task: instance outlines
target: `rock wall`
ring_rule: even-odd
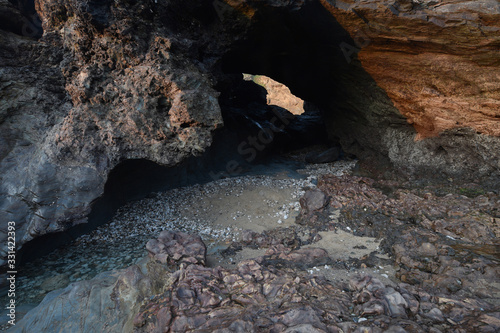
[[[394,164],[410,170],[423,169],[477,177],[499,170],[500,102],[500,4],[497,0],[475,1],[445,0],[437,1],[415,0],[379,1],[332,1],[322,0],[323,4],[353,38],[353,43],[343,43],[341,47],[350,66],[362,66],[379,87],[383,89],[390,101],[412,126],[411,131],[402,127],[386,127],[381,129],[379,142],[384,148],[380,149]],[[370,122],[373,116],[380,118],[373,109],[363,111]],[[358,136],[353,134],[344,144],[354,141]]]
[[[0,168],[2,176],[0,187],[1,226],[5,226],[8,220],[17,222],[17,244],[21,245],[43,234],[65,230],[74,225],[86,222],[91,202],[102,194],[109,171],[122,160],[143,158],[165,165],[174,165],[188,156],[199,154],[211,143],[213,130],[223,125],[217,100],[218,94],[201,66],[197,66],[189,57],[193,41],[176,35],[159,20],[158,16],[167,16],[172,9],[149,2],[139,4],[102,2],[37,1],[37,9],[43,21],[44,36],[39,42],[7,31],[0,31],[2,54],[0,139],[2,143]],[[6,244],[6,234],[1,235],[2,247]],[[5,247],[0,255],[5,258]]]
[[[407,173],[474,178],[499,173],[498,138],[499,66],[499,1],[325,1],[306,1],[299,11],[292,11],[287,14],[276,8],[258,11],[259,23],[254,25],[246,43],[237,44],[226,60],[231,71],[243,68],[244,72],[264,74],[287,85],[295,95],[321,106],[325,113],[332,140],[340,141],[344,150],[381,167],[395,166]]]
[[[294,94],[317,105],[324,111],[332,140],[338,140],[346,151],[366,160],[384,161],[410,172],[428,171],[473,177],[500,172],[498,128],[500,97],[500,6],[498,1],[347,1],[179,1],[82,1],[40,0],[34,2],[43,26],[43,37],[23,36],[20,12],[5,0],[0,2],[0,15],[17,19],[1,27],[0,34],[0,172],[0,226],[14,220],[17,224],[17,242],[19,246],[41,235],[67,229],[86,220],[93,201],[102,194],[108,174],[122,160],[143,158],[171,167],[189,156],[199,154],[211,144],[213,131],[222,126],[217,90],[223,89],[225,72],[263,74],[287,85]],[[1,233],[0,242],[5,245],[6,234]],[[0,256],[5,257],[5,247]]]

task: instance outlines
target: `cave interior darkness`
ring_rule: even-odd
[[[35,9],[35,0],[9,0],[13,7],[17,8],[23,17],[15,16],[5,13],[0,12],[0,29],[14,33],[18,35],[38,39],[43,35],[43,31],[40,18]]]
[[[214,134],[213,143],[202,156],[192,157],[173,167],[166,167],[147,160],[125,160],[110,172],[103,195],[93,201],[87,224],[80,224],[66,231],[42,236],[26,244],[19,253],[23,262],[30,261],[63,245],[109,221],[120,206],[129,201],[142,199],[150,193],[214,180],[228,175],[227,161],[236,160],[240,168],[234,175],[244,173],[249,164],[260,164],[279,153],[314,144],[339,145],[337,130],[343,126],[330,126],[338,123],[342,117],[354,123],[364,123],[362,117],[349,100],[352,96],[345,84],[345,77],[354,78],[357,82],[352,84],[359,90],[376,85],[373,80],[362,68],[357,60],[349,62],[339,46],[342,42],[355,45],[350,36],[333,17],[319,2],[310,2],[297,11],[265,7],[258,11],[254,23],[245,38],[236,41],[219,63],[215,75],[217,82],[216,89],[221,93],[219,99],[225,126]],[[270,123],[270,117],[287,113],[284,109],[265,105],[266,90],[252,82],[244,81],[242,73],[265,75],[289,87],[292,93],[305,101],[305,114],[295,118],[307,119],[300,122],[290,121],[285,132],[275,131],[271,142],[265,144],[266,148],[249,161],[250,153],[242,155],[237,146],[252,134],[256,136],[262,130],[259,125]],[[342,129],[349,134],[349,128]],[[358,87],[360,81],[365,85]]]

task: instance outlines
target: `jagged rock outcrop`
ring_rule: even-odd
[[[500,10],[498,1],[370,1],[202,1],[148,1],[137,3],[125,1],[79,1],[37,0],[35,4],[42,22],[43,36],[23,36],[22,15],[6,1],[0,1],[0,16],[14,18],[0,29],[0,97],[0,223],[3,231],[8,220],[17,222],[17,242],[19,246],[41,235],[65,230],[86,221],[93,201],[102,194],[108,174],[121,160],[143,158],[168,166],[201,152],[211,144],[213,131],[223,124],[218,101],[219,91],[227,88],[226,72],[264,74],[290,87],[292,93],[318,106],[325,114],[331,138],[340,142],[344,151],[355,154],[363,159],[382,160],[411,172],[424,170],[469,176],[498,174],[500,169],[498,120],[500,79],[499,49],[500,41]],[[0,242],[5,246],[6,234],[0,234]],[[5,259],[5,247],[0,256]]]
[[[174,35],[167,27],[157,22],[159,13],[154,13],[164,7],[154,3],[124,4],[118,5],[55,1],[38,1],[37,7],[43,21],[44,36],[39,42],[2,31],[2,56],[1,159],[2,181],[0,185],[2,226],[11,220],[17,223],[17,245],[44,234],[64,230],[76,224],[85,222],[92,201],[102,194],[108,173],[119,162],[125,159],[145,158],[165,165],[174,165],[188,156],[199,154],[211,143],[211,132],[222,124],[216,92],[206,74],[187,57],[192,41]],[[1,238],[6,245],[6,234]]]

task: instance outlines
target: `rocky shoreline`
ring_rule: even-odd
[[[298,200],[303,193],[302,187],[314,186],[312,182],[320,174],[326,172],[341,174],[353,168],[354,162],[340,161],[334,164],[309,166],[290,177],[286,174],[291,170],[282,171],[276,166],[275,175],[261,175],[222,179],[208,183],[173,189],[165,192],[153,193],[144,199],[130,203],[120,208],[111,221],[88,234],[77,238],[74,242],[19,268],[16,299],[20,316],[39,304],[50,291],[65,287],[70,283],[91,279],[99,274],[110,270],[126,268],[147,255],[145,247],[146,242],[163,230],[177,230],[200,235],[208,246],[210,263],[223,265],[230,260],[221,258],[218,251],[227,247],[231,242],[240,238],[243,227],[259,231],[269,228],[292,225],[300,207]],[[5,295],[0,300],[4,303],[9,301]],[[238,202],[249,204],[243,208]],[[250,223],[250,216],[255,223]],[[2,315],[2,319],[9,318]]]
[[[118,1],[0,0],[0,290],[16,286],[17,324],[11,332],[231,332],[500,332],[500,225],[500,2],[496,0],[300,0]],[[326,145],[320,154],[307,155],[299,162],[326,164],[275,171],[268,160],[316,145]],[[56,248],[60,249],[21,268],[22,264]],[[5,307],[0,314],[0,330],[5,329]],[[262,174],[250,174],[261,160]],[[118,207],[122,207],[111,222],[105,226]],[[7,279],[8,269],[20,271]]]
[[[427,185],[354,176],[348,171],[353,165],[328,165],[329,171],[317,169],[301,180],[287,179],[283,174],[272,177],[247,177],[222,180],[218,183],[192,187],[189,192],[195,196],[185,196],[188,204],[198,197],[197,206],[202,212],[199,220],[192,223],[200,226],[197,230],[185,227],[184,231],[160,230],[150,230],[155,236],[146,245],[149,256],[124,269],[101,273],[90,280],[74,282],[65,288],[50,292],[38,307],[27,314],[10,332],[52,332],[64,328],[65,332],[343,332],[497,332],[500,328],[500,273],[498,243],[500,198],[498,193],[485,191],[476,184]],[[232,209],[224,208],[229,216],[240,211],[227,223],[234,223],[235,230],[222,225],[207,233],[227,244],[218,247],[205,236],[200,220],[222,213],[208,208],[222,196],[244,200],[249,198],[252,184],[275,189],[293,199],[284,211],[282,198],[273,202],[268,195],[269,209],[252,217],[256,221],[272,211],[273,224],[264,219],[263,226],[249,223],[244,208],[228,200]],[[147,216],[147,200],[164,201],[173,195],[167,192],[135,204],[144,209],[138,216]],[[82,239],[82,242],[104,241],[102,229]],[[251,226],[255,230],[245,230],[238,222]],[[315,182],[313,173],[322,174]],[[293,191],[286,192],[286,181]],[[123,232],[131,234],[125,226]]]

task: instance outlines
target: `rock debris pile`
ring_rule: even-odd
[[[173,266],[176,263],[180,263],[199,264],[204,265],[206,260],[206,247],[199,236],[191,235],[182,232],[162,231],[157,239],[152,239],[146,244],[146,248],[148,251],[150,256],[163,264],[168,263]]]

